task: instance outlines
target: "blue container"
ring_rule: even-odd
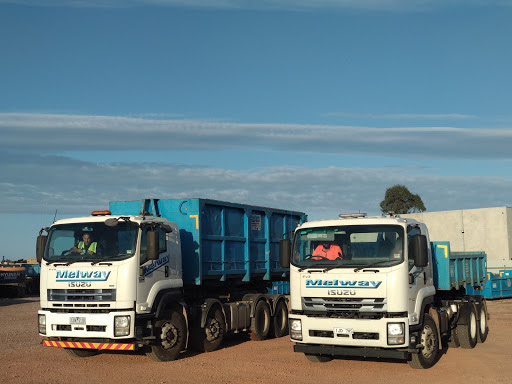
[[[285,280],[288,269],[281,268],[279,261],[279,241],[286,236],[290,237],[297,225],[307,220],[305,213],[205,199],[192,198],[163,200],[151,199],[123,202],[111,202],[109,207],[113,215],[137,215],[145,213],[165,218],[176,223],[180,229],[182,248],[183,280],[185,284],[201,285],[210,280],[224,281],[229,280],[241,280],[247,282],[255,279],[273,281]]]
[[[488,299],[493,299],[508,298],[512,297],[512,271],[508,270],[499,271],[500,274],[488,273],[488,279],[485,286],[483,290],[477,290],[470,288],[466,289],[468,294],[481,295]]]
[[[431,247],[433,259],[434,284],[436,289],[449,290],[453,288],[457,289],[462,287],[466,288],[471,286],[476,287],[484,286],[487,278],[486,269],[486,256],[485,252],[450,252],[450,242],[432,242]]]
[[[272,287],[268,289],[268,293],[273,294],[282,294],[289,295],[290,293],[290,285],[289,281],[275,281],[272,283]]]

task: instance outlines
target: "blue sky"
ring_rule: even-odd
[[[149,198],[201,197],[304,211],[313,219],[336,217],[338,213],[360,211],[377,214],[386,188],[400,183],[421,196],[428,211],[477,208],[512,205],[512,3],[508,1],[452,0],[277,0],[269,1],[217,0],[43,1],[0,0],[0,215],[0,255],[13,259],[34,257],[37,230],[51,223],[57,209],[57,218],[89,214],[92,209],[106,208],[109,201]]]

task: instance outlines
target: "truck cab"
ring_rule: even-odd
[[[453,315],[473,300],[465,296],[458,280],[451,287],[456,294],[444,294],[436,289],[437,260],[433,260],[432,245],[429,240],[427,226],[415,220],[396,217],[367,217],[363,214],[341,215],[339,219],[304,223],[296,229],[293,244],[283,239],[281,246],[282,261],[285,265],[290,260],[291,310],[289,317],[291,340],[295,342],[294,350],[305,354],[310,361],[319,362],[331,360],[333,356],[354,356],[405,359],[415,368],[428,368],[435,363],[441,343],[441,335],[450,335],[451,328],[468,321]],[[477,284],[485,283],[485,276],[480,276]],[[472,304],[474,309],[472,313],[476,313],[476,304]]]
[[[82,217],[57,221],[49,228],[47,236],[40,236],[42,243],[38,250],[42,271],[40,296],[41,306],[39,313],[39,331],[47,343],[57,346],[67,342],[71,352],[83,353],[88,351],[75,349],[72,340],[101,343],[103,349],[134,349],[147,333],[145,322],[136,322],[136,316],[151,312],[157,293],[179,291],[183,284],[181,277],[181,253],[179,232],[175,224],[163,218],[139,216],[113,216],[106,212],[95,212],[89,217]]]

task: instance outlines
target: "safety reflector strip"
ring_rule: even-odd
[[[102,343],[80,342],[71,342],[59,341],[43,340],[42,344],[43,346],[56,347],[70,348],[87,349],[114,350],[134,350],[134,344],[116,344]]]

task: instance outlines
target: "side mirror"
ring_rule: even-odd
[[[280,266],[283,268],[289,268],[291,255],[291,241],[288,239],[281,239],[279,245],[279,254]]]
[[[37,238],[36,247],[36,258],[38,263],[40,264],[43,258],[44,252],[46,245],[47,240],[47,236],[43,235],[39,235]]]
[[[147,231],[147,248],[146,253],[148,261],[149,260],[157,260],[159,257],[159,232],[156,230],[151,229]]]
[[[426,267],[428,264],[428,247],[427,240],[425,235],[414,235],[411,239],[409,250],[409,257],[413,257],[414,261],[414,265],[418,267]]]

